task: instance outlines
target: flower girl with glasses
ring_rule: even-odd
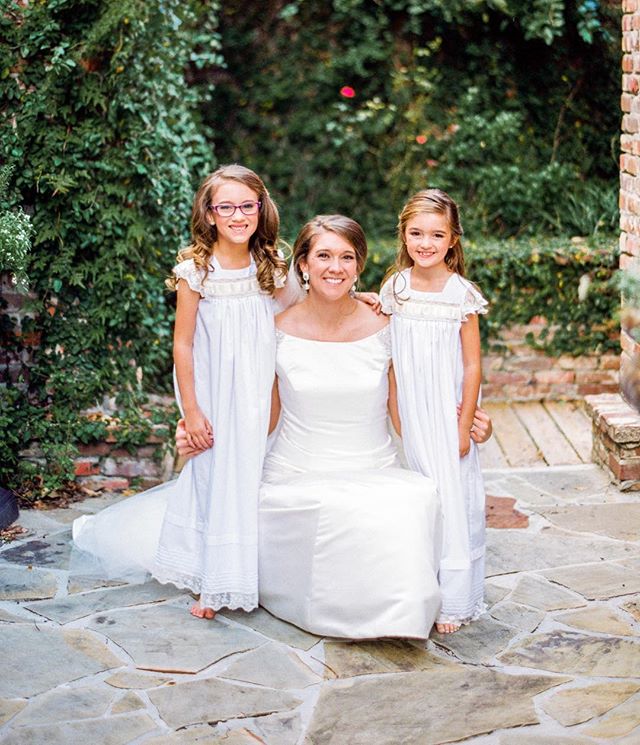
[[[110,576],[123,576],[135,567],[127,565],[127,542],[136,542],[137,555],[145,557],[139,572],[150,571],[160,582],[169,582],[201,596],[190,612],[199,618],[212,618],[220,607],[250,609],[258,606],[257,501],[268,431],[276,348],[274,324],[274,311],[297,301],[300,290],[296,282],[286,289],[287,265],[278,250],[279,213],[263,182],[253,171],[239,165],[223,166],[205,179],[194,198],[191,222],[192,243],[181,251],[168,286],[178,292],[173,347],[176,396],[183,414],[189,447],[200,454],[187,462],[178,479],[136,496],[136,505],[146,501],[148,525],[136,531],[134,504],[127,510],[127,500],[89,519],[80,518],[74,525],[75,545],[99,560],[101,571]],[[160,536],[150,527],[161,522]],[[157,506],[167,504],[162,516]]]

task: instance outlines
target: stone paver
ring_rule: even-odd
[[[640,735],[640,494],[618,492],[597,467],[582,466],[487,473],[487,492],[493,495],[487,554],[486,615],[452,635],[432,634],[428,642],[393,640],[350,641],[319,638],[259,610],[222,612],[212,623],[189,616],[190,596],[169,586],[126,584],[77,575],[69,564],[69,526],[76,514],[95,512],[120,498],[107,493],[65,509],[26,513],[18,520],[29,532],[0,549],[0,739],[2,745],[96,743],[103,745],[346,745],[436,745],[453,741],[477,745],[636,745]]]

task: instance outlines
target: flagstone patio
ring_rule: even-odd
[[[48,513],[24,511],[17,522],[29,532],[0,549],[0,743],[6,745],[71,745],[75,743],[174,745],[204,743],[227,745],[433,745],[455,741],[480,745],[580,745],[584,743],[640,744],[640,497],[617,491],[595,465],[485,470],[488,499],[487,615],[452,636],[433,635],[427,644],[384,640],[359,643],[322,639],[277,620],[264,611],[223,613],[209,623],[189,616],[190,595],[153,582],[138,586],[96,582],[70,573],[68,543],[72,516],[98,510],[119,496],[109,495]]]

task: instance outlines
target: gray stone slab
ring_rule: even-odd
[[[489,661],[507,647],[512,638],[518,634],[517,630],[495,620],[488,616],[483,617],[467,625],[462,626],[457,632],[449,634],[439,634],[433,631],[430,638],[438,645],[450,651],[463,661],[480,663]]]
[[[159,686],[172,681],[171,677],[148,674],[138,671],[122,670],[106,678],[104,682],[116,688],[123,689],[128,689],[145,690]]]
[[[325,678],[348,678],[360,675],[406,672],[428,671],[436,667],[456,665],[453,661],[435,655],[423,648],[410,643],[397,640],[387,640],[383,641],[351,642],[324,641],[324,652]]]
[[[511,591],[511,589],[489,582],[485,584],[484,593],[484,600],[489,608],[504,599]]]
[[[554,692],[552,697],[542,702],[543,709],[558,722],[564,726],[572,726],[602,715],[628,699],[640,690],[640,683],[608,681],[591,685]]]
[[[549,633],[541,634],[528,638],[499,656],[499,660],[502,664],[519,666],[574,675],[604,676],[614,678],[635,677],[640,669],[640,644],[625,639],[594,637],[572,632],[556,631]]]
[[[44,598],[52,598],[57,592],[57,582],[56,577],[53,573],[9,564],[0,565],[0,572],[2,579],[0,586],[0,600],[24,600]]]
[[[46,537],[47,538],[27,540],[1,552],[0,557],[3,561],[18,565],[53,568],[67,570],[69,566],[71,531],[66,530]]]
[[[541,610],[548,611],[582,607],[587,604],[583,597],[567,590],[546,580],[542,575],[524,575],[519,580],[510,597],[510,601],[527,605]]]
[[[314,646],[321,638],[302,630],[275,617],[262,608],[258,608],[251,612],[223,610],[220,615],[249,627],[273,640],[278,641],[303,650],[307,650]]]
[[[538,734],[531,732],[526,732],[510,731],[509,733],[500,735],[499,745],[594,745],[594,741],[589,739],[578,736],[557,736],[546,734]]]
[[[52,533],[59,532],[65,528],[65,525],[44,511],[33,509],[21,509],[18,519],[15,524],[26,529],[30,535],[34,534],[40,538]]]
[[[203,722],[213,723],[236,718],[260,716],[293,709],[301,703],[301,699],[288,693],[268,688],[249,687],[209,678],[151,690],[148,695],[153,704],[157,707],[160,717],[173,729]]]
[[[70,594],[75,594],[103,588],[123,586],[127,582],[79,575],[70,573],[68,577],[67,586],[67,592]]]
[[[640,503],[616,503],[614,504],[598,504],[562,506],[540,510],[542,514],[550,521],[559,527],[572,531],[592,533],[626,541],[640,541]]]
[[[247,651],[265,643],[263,638],[251,632],[224,624],[217,620],[205,621],[191,616],[185,608],[167,605],[145,608],[134,608],[115,611],[93,618],[88,626],[106,636],[125,650],[139,668],[164,672],[196,673],[217,661],[234,653]]]
[[[30,610],[35,612],[45,617],[63,624],[93,614],[125,607],[159,602],[185,594],[171,585],[163,585],[154,581],[143,584],[123,586],[115,588],[68,596],[59,600],[49,600],[32,603],[26,606]]]
[[[293,651],[289,651],[286,646],[274,643],[268,643],[254,650],[243,655],[232,663],[217,677],[279,689],[300,689],[319,682],[321,678],[312,671]]]
[[[0,606],[0,622],[13,623],[22,623],[29,622],[29,620],[33,621],[34,617],[30,614],[30,618],[28,618],[24,615],[19,615],[8,610]]]
[[[556,470],[541,469],[520,474],[521,478],[532,487],[539,489],[564,501],[580,500],[591,495],[600,495],[609,485],[609,478],[603,470],[593,465],[588,467]]]
[[[74,745],[82,743],[98,743],[102,745],[127,745],[139,737],[156,729],[156,725],[147,714],[138,713],[104,719],[61,723],[52,725],[21,727],[11,731],[3,737],[2,745]]]
[[[114,689],[107,686],[92,686],[81,688],[59,688],[45,693],[38,697],[14,719],[12,726],[39,725],[92,718],[98,718],[104,715],[118,694]]]
[[[208,725],[195,725],[197,726],[187,728],[150,738],[145,740],[145,745],[190,745],[193,743],[200,743],[203,745],[220,745],[222,735],[216,733],[214,729]],[[246,740],[240,745],[259,745],[253,738],[253,742]],[[224,745],[229,745],[229,741]]]
[[[5,723],[9,721],[27,705],[27,701],[17,700],[12,700],[0,698],[0,726],[4,725]]]
[[[640,696],[636,696],[621,704],[611,711],[596,723],[589,725],[582,730],[584,734],[592,737],[609,739],[621,737],[629,734],[633,732],[636,737],[640,736],[640,730],[635,728],[640,728]]]
[[[529,505],[542,506],[551,505],[562,503],[561,499],[550,494],[530,484],[522,478],[516,475],[512,475],[500,480],[500,495],[514,497],[520,505],[524,504]],[[487,486],[487,493],[498,494],[498,491],[491,491]]]
[[[112,705],[111,714],[118,714],[141,710],[146,708],[146,704],[140,697],[140,696],[132,691],[128,691]]]
[[[621,605],[621,608],[632,616],[636,621],[640,621],[640,597],[636,596],[636,597],[626,601],[625,603]]]
[[[639,549],[635,545],[603,539],[570,535],[561,531],[550,528],[537,533],[505,529],[487,531],[487,540],[486,575],[491,576],[515,572],[542,570],[572,564],[593,562],[596,558],[600,560],[610,560],[623,559],[636,554]]]
[[[481,667],[457,666],[439,668],[426,672],[408,673],[334,681],[323,686],[305,740],[308,745],[399,745],[421,745],[454,741],[504,728],[538,723],[532,700],[534,696],[567,680],[545,676],[508,675]]]
[[[246,725],[246,729],[254,739],[246,745],[257,745],[260,741],[270,745],[297,745],[302,731],[302,722],[300,714],[295,711],[261,717]],[[256,744],[255,737],[260,738]],[[225,742],[224,745],[232,745]]]
[[[70,681],[123,665],[123,663],[89,632],[81,630],[65,630],[31,625],[8,625],[2,629],[2,674],[0,678],[0,696],[9,698],[18,697],[30,697]]]
[[[122,493],[110,492],[105,492],[99,496],[86,499],[76,504],[75,508],[85,514],[95,514],[115,503],[127,498]]]
[[[580,629],[608,634],[614,636],[632,636],[636,633],[630,624],[623,620],[610,608],[606,606],[593,606],[586,609],[563,614],[556,616],[556,621]]]
[[[508,601],[506,601],[492,608],[490,613],[493,618],[516,629],[530,633],[534,631],[542,621],[545,615],[542,611]]]
[[[591,600],[600,600],[637,593],[640,589],[640,574],[625,567],[610,563],[602,563],[570,567],[564,567],[545,572],[546,577],[578,593]]]

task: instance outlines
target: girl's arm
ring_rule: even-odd
[[[480,339],[478,317],[475,313],[469,315],[466,321],[462,323],[460,334],[461,338],[463,365],[464,370],[463,377],[462,398],[458,423],[459,435],[459,453],[461,458],[470,451],[470,432],[475,415],[481,380],[481,366]]]
[[[401,438],[401,425],[398,407],[397,392],[397,384],[394,370],[392,364],[389,369],[389,387],[388,410],[391,421],[395,431]]]
[[[268,433],[271,434],[275,429],[278,423],[281,411],[281,405],[280,401],[277,375],[273,383],[271,399],[271,405],[269,426]]]
[[[200,295],[189,287],[185,280],[179,280],[177,287],[177,302],[174,335],[173,352],[176,375],[184,416],[187,440],[191,448],[203,450],[213,446],[213,433],[211,424],[201,411],[196,399],[195,391],[193,355],[193,340],[195,331],[196,317]]]

